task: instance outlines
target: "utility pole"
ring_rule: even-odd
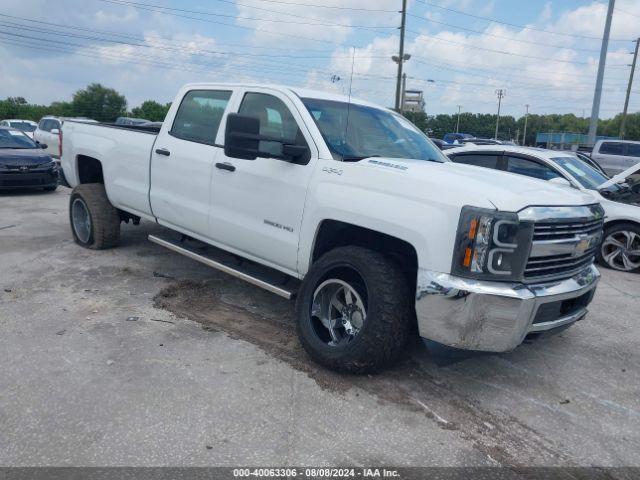
[[[526,108],[525,119],[523,136],[523,140],[522,145],[525,146],[526,146],[526,138],[527,128],[529,109],[530,105],[528,104],[525,105]]]
[[[605,68],[611,25],[615,2],[615,0],[609,0],[609,4],[607,14],[602,42],[597,77],[594,95],[587,143],[591,145],[595,144],[598,126],[599,114]]]
[[[630,76],[626,96],[621,122],[620,133],[619,132],[620,139],[624,139],[625,135],[626,119],[630,97],[634,76],[639,50],[640,44],[640,37],[634,42],[636,43],[633,61],[632,62]]]
[[[397,58],[398,67],[397,76],[396,94],[395,107],[396,111],[400,111],[402,74],[403,74],[403,62],[409,58],[405,58],[404,49],[404,43],[406,20],[407,0],[402,0],[401,20],[400,33],[399,54]]]
[[[497,140],[498,139],[499,123],[500,118],[501,102],[504,97],[506,93],[506,91],[502,89],[499,89],[495,91],[495,92],[498,98],[498,109],[496,123],[495,136],[493,137]]]
[[[402,83],[401,100],[399,112],[402,114],[404,112],[406,93],[406,80],[407,76],[406,73],[403,73],[402,78]]]
[[[458,109],[457,121],[456,125],[456,129],[455,133],[459,133],[460,116],[461,112],[461,105],[457,105]]]

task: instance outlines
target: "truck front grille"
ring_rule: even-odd
[[[579,211],[580,215],[573,218],[531,218],[534,222],[533,241],[531,251],[524,272],[524,278],[527,283],[548,281],[569,278],[580,272],[593,263],[602,239],[603,219],[603,213],[600,206],[588,206]],[[565,208],[576,210],[575,206]],[[561,211],[559,206],[555,212]],[[565,213],[565,217],[570,216]]]

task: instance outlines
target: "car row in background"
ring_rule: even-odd
[[[0,121],[0,127],[5,127],[14,128],[19,130],[23,132],[28,136],[33,139],[33,134],[39,124],[30,120],[16,119],[8,119]]]
[[[46,145],[37,143],[22,131],[16,128],[0,127],[0,190],[11,189],[36,188],[51,191],[56,190],[58,183],[58,165],[46,151]]]
[[[589,158],[587,162],[574,153],[508,145],[470,145],[446,150],[446,154],[453,162],[504,171],[565,185],[569,188],[576,188],[591,194],[605,209],[605,228],[603,240],[600,247],[594,251],[600,263],[614,269],[624,271],[640,271],[640,162],[610,179],[603,171],[592,166],[595,162]],[[568,256],[565,262],[572,262],[572,257]],[[574,235],[567,230],[566,235]]]

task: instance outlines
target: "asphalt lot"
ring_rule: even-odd
[[[290,303],[148,242],[146,235],[164,230],[150,223],[123,226],[121,247],[96,253],[76,246],[71,239],[67,216],[68,189],[60,187],[56,193],[0,193],[0,349],[3,358],[0,376],[0,466],[94,466],[315,465],[474,466],[491,465],[640,466],[640,276],[605,271],[588,318],[558,336],[525,345],[510,354],[477,357],[439,368],[417,340],[397,367],[380,375],[357,377],[330,373],[312,364],[297,344]]]

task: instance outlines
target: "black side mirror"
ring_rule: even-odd
[[[41,143],[37,142],[40,148],[43,149],[47,149],[49,145]]]
[[[254,160],[258,157],[260,134],[260,120],[256,117],[245,116],[238,114],[228,114],[225,132],[225,139],[224,152],[227,157],[250,160]]]
[[[224,150],[227,157],[250,160],[254,160],[258,157],[264,157],[273,158],[294,163],[306,163],[310,156],[310,151],[308,147],[303,145],[298,145],[294,143],[285,143],[282,138],[278,138],[265,135],[260,135],[260,120],[256,117],[246,116],[238,114],[228,114],[225,135],[225,143]],[[260,141],[278,144],[282,147],[275,150],[278,152],[260,151]]]
[[[295,163],[305,163],[309,160],[310,152],[309,148],[307,146],[303,145],[284,144],[283,146],[282,153],[285,160],[289,160]]]

